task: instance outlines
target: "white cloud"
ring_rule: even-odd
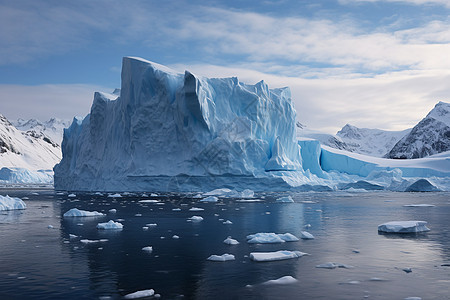
[[[400,3],[418,5],[440,5],[445,6],[450,8],[450,2],[447,0],[340,0],[338,1],[342,4],[360,3],[369,2],[385,2]]]

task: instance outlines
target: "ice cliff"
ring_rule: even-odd
[[[295,125],[295,112],[288,88],[271,89],[262,81],[252,86],[239,82],[237,78],[201,78],[187,71],[181,74],[163,66],[139,58],[125,57],[123,61],[120,96],[96,92],[90,113],[83,120],[75,119],[70,127],[65,130],[62,146],[63,159],[54,169],[55,189],[86,190],[148,190],[173,191],[229,186],[245,187],[250,182],[255,189],[269,189],[286,185],[286,177],[291,182],[303,178],[300,148],[296,140]]]

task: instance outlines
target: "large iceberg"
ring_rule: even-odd
[[[122,71],[122,87],[119,97],[96,92],[90,114],[83,119],[75,119],[70,127],[65,130],[62,146],[63,159],[55,168],[55,189],[86,190],[145,190],[178,191],[203,190],[228,186],[242,190],[251,185],[255,190],[288,188],[285,178],[291,182],[303,177],[299,145],[296,140],[295,125],[296,113],[291,100],[289,88],[271,89],[262,81],[254,85],[243,84],[236,78],[201,78],[187,71],[182,75],[166,67],[138,58],[124,57]]]

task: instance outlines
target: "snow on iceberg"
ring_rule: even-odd
[[[262,262],[273,261],[283,260],[302,257],[303,256],[308,254],[299,251],[295,251],[281,250],[280,251],[270,252],[254,252],[250,253],[250,258],[254,261]]]
[[[101,223],[97,224],[97,229],[108,230],[119,230],[123,229],[123,225],[122,224],[118,222],[113,222],[115,221],[111,220],[110,221],[105,223]]]
[[[160,65],[138,58],[124,57],[122,71],[122,84],[120,96],[95,93],[91,112],[83,120],[75,119],[70,127],[64,131],[63,159],[55,168],[55,189],[76,190],[142,191],[147,190],[176,191],[207,190],[228,186],[243,190],[251,185],[253,189],[264,190],[285,189],[291,186],[286,182],[304,178],[300,155],[300,148],[296,140],[295,125],[296,114],[288,88],[271,89],[262,81],[252,86],[239,82],[237,78],[203,78],[186,71],[183,75]]]
[[[269,233],[255,233],[257,234],[248,235],[247,237],[248,243],[262,244],[269,243],[281,243],[288,242],[296,241],[300,240],[297,237],[290,233],[281,234]]]
[[[427,222],[425,221],[391,221],[393,222],[389,222],[382,224],[381,223],[378,227],[378,231],[382,232],[391,233],[410,233],[425,232],[431,230],[426,226]]]
[[[231,254],[224,254],[222,255],[212,255],[207,258],[207,260],[211,261],[222,262],[235,260],[235,256]]]
[[[26,203],[19,198],[11,197],[7,196],[9,195],[3,196],[0,195],[0,211],[19,210],[27,209],[26,208]]]
[[[63,215],[65,217],[91,217],[104,216],[105,214],[95,211],[88,211],[80,210],[76,208],[72,208]]]

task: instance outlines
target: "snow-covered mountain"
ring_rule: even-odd
[[[450,103],[439,102],[428,114],[425,118],[420,121],[411,131],[411,132],[402,138],[386,155],[387,158],[405,159],[420,158],[432,155],[450,150]]]
[[[20,118],[12,123],[16,128],[22,131],[29,132],[33,131],[37,134],[42,134],[48,137],[53,142],[59,145],[61,145],[62,140],[63,136],[63,129],[69,127],[71,123],[70,121],[62,120],[55,118],[51,118],[50,120],[42,122],[36,119],[32,119],[26,120]]]
[[[0,114],[0,182],[21,183],[47,183],[52,181],[52,169],[55,164],[59,162],[62,156],[61,152],[61,148],[58,142],[61,140],[62,130],[59,126],[64,123],[54,119],[47,122],[40,122],[36,120],[23,121],[19,121],[19,127],[27,130],[25,131],[19,130],[5,117]]]
[[[305,138],[310,139],[317,140],[323,145],[331,147],[336,149],[345,150],[352,152],[351,148],[339,137],[335,135],[324,133],[314,130],[308,128],[304,125],[297,121],[296,126],[296,133],[297,139],[301,139]]]
[[[388,153],[397,142],[411,131],[411,129],[407,129],[402,131],[387,131],[378,129],[360,128],[347,124],[336,134],[346,145],[346,150],[352,152],[378,157],[382,157]]]

